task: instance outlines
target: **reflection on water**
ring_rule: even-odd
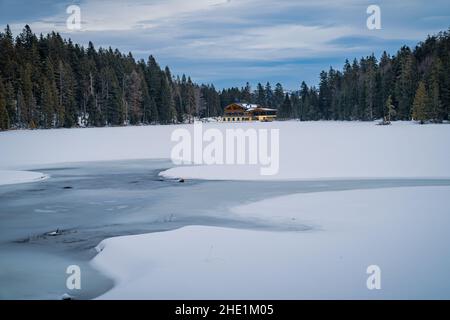
[[[285,230],[286,226],[257,224],[253,221],[230,214],[228,208],[241,204],[270,197],[294,193],[409,186],[425,186],[450,185],[450,180],[433,180],[403,179],[281,182],[186,181],[182,184],[175,180],[163,180],[157,175],[160,171],[171,167],[171,163],[163,160],[138,160],[75,164],[49,168],[39,168],[38,171],[49,174],[52,178],[38,183],[6,186],[0,186],[0,299],[59,299],[65,291],[66,267],[77,263],[82,269],[82,290],[77,293],[76,298],[87,299],[97,296],[113,284],[90,268],[88,262],[95,254],[94,247],[103,239],[116,236],[170,230],[188,225],[207,225],[256,229]],[[296,231],[310,230],[313,226],[301,225],[296,227]]]

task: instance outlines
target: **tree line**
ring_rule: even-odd
[[[218,95],[213,85],[196,85],[188,76],[173,77],[169,68],[161,68],[152,55],[146,61],[142,60],[136,61],[130,53],[126,55],[116,50],[100,48],[97,51],[91,41],[86,48],[63,38],[55,32],[37,37],[27,25],[15,39],[8,25],[4,32],[0,34],[0,125],[2,129],[15,128],[50,128],[84,126],[109,126],[145,124],[165,124],[190,121],[208,105],[210,111],[215,102],[214,114],[219,113],[220,103]]]
[[[135,60],[131,53],[125,54],[111,48],[97,50],[90,41],[87,48],[62,38],[58,33],[36,36],[27,25],[15,39],[8,25],[0,35],[0,129],[19,128],[49,128],[87,126],[113,126],[147,124],[165,124],[190,122],[196,117],[213,117],[222,115],[225,106],[234,102],[253,103],[277,109],[279,118],[285,119],[316,120],[362,120],[367,121],[383,118],[389,120],[411,120],[442,122],[450,117],[450,32],[443,32],[429,37],[412,50],[404,45],[393,57],[384,52],[379,61],[372,55],[352,62],[346,61],[342,70],[329,69],[320,73],[319,87],[309,86],[303,81],[298,91],[286,92],[279,82],[272,88],[271,83],[260,84],[253,90],[249,84],[244,87],[218,90],[211,84],[196,84],[187,76],[173,76],[168,66],[162,69],[152,55],[146,60]]]
[[[373,54],[351,62],[347,59],[342,70],[329,69],[320,73],[320,81],[318,87],[308,85],[303,81],[299,89],[292,92],[285,92],[281,84],[277,83],[274,90],[268,82],[264,87],[260,82],[253,92],[248,84],[243,88],[233,88],[222,91],[221,96],[222,106],[234,101],[250,102],[267,106],[278,109],[278,118],[290,119],[294,118],[306,121],[317,120],[354,120],[371,121],[377,119],[383,119],[387,122],[394,120],[412,120],[438,122],[450,119],[450,30],[427,38],[424,42],[419,43],[413,50],[406,46],[402,47],[395,55],[391,56],[384,51],[379,61]]]

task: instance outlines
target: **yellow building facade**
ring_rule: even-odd
[[[254,121],[269,122],[275,120],[277,115],[277,110],[273,109],[265,108],[258,105],[253,104],[237,103],[232,103],[225,108],[223,116],[221,121],[228,122],[243,122]]]

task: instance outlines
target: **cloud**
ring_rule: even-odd
[[[257,78],[262,82],[277,75],[288,77],[289,69],[303,72],[298,82],[306,78],[312,79],[317,76],[307,72],[315,72],[318,67],[327,68],[338,61],[366,55],[385,49],[394,50],[404,44],[413,44],[428,35],[448,28],[446,17],[450,15],[444,0],[429,1],[421,0],[377,1],[382,10],[382,30],[369,31],[366,27],[366,8],[373,1],[365,0],[344,0],[340,1],[324,0],[307,1],[299,0],[131,0],[125,1],[83,0],[77,1],[82,11],[82,31],[72,32],[66,29],[65,22],[68,16],[65,11],[66,7],[74,2],[38,0],[26,5],[23,0],[1,0],[9,3],[7,9],[13,13],[0,15],[0,21],[12,23],[12,28],[17,34],[27,22],[36,33],[44,33],[55,30],[77,42],[84,44],[91,40],[98,46],[118,48],[126,52],[131,51],[135,56],[144,58],[153,53],[162,64],[174,65],[175,73],[194,72],[198,78],[232,84],[233,78],[229,71],[244,73],[251,80]],[[19,9],[26,6],[33,7],[26,9],[28,13],[21,18]],[[310,59],[321,59],[318,65]],[[274,64],[268,68],[268,61]]]
[[[182,44],[185,50],[178,50],[168,49],[177,56],[181,57],[186,51],[197,57],[220,60],[272,60],[297,58],[315,56],[321,56],[336,52],[340,50],[339,46],[329,43],[333,40],[351,33],[351,29],[347,27],[333,27],[307,26],[296,24],[281,25],[256,27],[246,29],[236,34],[224,34],[194,39]]]

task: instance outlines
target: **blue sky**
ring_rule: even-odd
[[[125,52],[131,51],[136,58],[147,58],[150,54],[154,55],[162,66],[169,65],[174,74],[188,73],[196,82],[213,83],[218,87],[243,86],[247,80],[254,86],[258,82],[280,82],[288,89],[296,89],[303,80],[310,84],[317,84],[320,71],[330,67],[341,68],[346,58],[353,59],[373,53],[378,57],[385,50],[393,54],[403,44],[413,46],[427,36],[448,29],[450,25],[450,7],[447,0],[384,0],[380,1],[348,0],[335,1],[325,0],[151,0],[108,1],[102,0],[54,1],[44,0],[0,0],[0,22],[3,27],[9,23],[15,35],[28,23],[36,33],[46,33],[54,29],[77,43],[86,44],[90,40],[97,46],[113,47]],[[71,31],[66,28],[66,7],[75,3],[81,7],[82,29],[77,31]],[[382,30],[369,30],[366,26],[367,8],[371,3],[381,7]]]

